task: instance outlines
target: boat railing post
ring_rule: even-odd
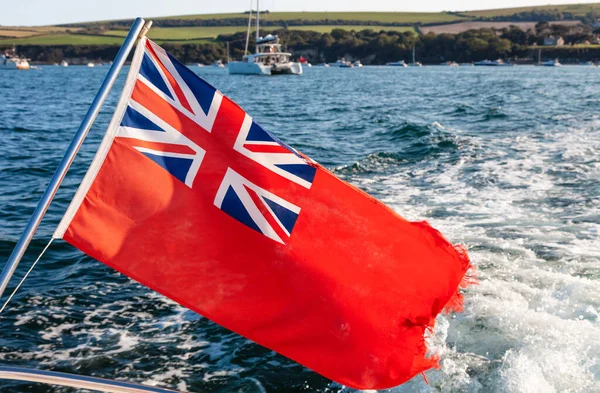
[[[38,227],[82,144],[96,118],[131,50],[144,27],[145,21],[141,18],[137,18],[134,22],[102,84],[59,165],[52,177],[40,200],[0,275],[0,298],[1,298],[15,270],[22,258]]]

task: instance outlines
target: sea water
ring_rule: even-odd
[[[421,375],[389,392],[600,392],[600,75],[600,68],[574,67],[551,68],[519,66],[502,68],[452,67],[332,69],[313,67],[299,77],[258,77],[230,76],[225,69],[195,69],[201,76],[237,102],[264,127],[352,183],[380,199],[409,220],[427,220],[453,242],[467,245],[480,282],[465,292],[465,313],[440,316],[428,345],[441,357],[440,368]],[[351,392],[301,366],[220,327],[89,258],[60,240],[54,243],[0,318],[0,363],[105,377],[194,392]],[[45,67],[40,71],[0,73],[0,262],[6,260],[102,80],[107,68]],[[50,237],[93,156],[119,96],[114,91],[102,111],[15,278],[21,278]],[[1,392],[72,392],[28,383],[1,382]]]

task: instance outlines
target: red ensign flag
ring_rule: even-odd
[[[424,222],[408,222],[379,201],[339,179],[318,164],[271,135],[235,104],[150,40],[140,40],[120,102],[98,152],[73,201],[55,234],[94,258],[225,327],[298,362],[335,381],[354,388],[385,388],[398,385],[436,364],[436,359],[428,354],[423,335],[443,308],[460,309],[459,287],[470,265],[466,253]]]

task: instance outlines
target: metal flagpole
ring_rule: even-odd
[[[52,178],[20,238],[0,275],[0,298],[1,298],[16,268],[23,256],[39,225],[82,144],[98,114],[131,50],[134,46],[137,39],[144,28],[145,21],[141,18],[137,18],[134,22],[100,88],[97,94]]]

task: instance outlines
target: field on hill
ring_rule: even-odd
[[[125,30],[107,30],[103,35],[79,34],[70,34],[62,32],[43,32],[12,30],[7,28],[0,31],[0,45],[91,45],[95,44],[102,45],[113,45],[120,44],[127,33]],[[199,27],[164,28],[158,27],[153,28],[149,31],[148,37],[158,42],[181,43],[198,43],[211,41],[221,34],[230,34],[247,31],[247,27],[241,26],[203,26]],[[354,25],[307,25],[305,26],[293,26],[288,29],[292,30],[315,31],[321,33],[327,33],[337,28],[359,31],[366,29],[392,31],[415,31],[412,26],[376,26]],[[261,27],[261,36],[281,28],[276,26]],[[15,32],[20,35],[11,35]],[[255,30],[251,30],[253,35]]]
[[[422,26],[420,29],[423,34],[427,34],[431,32],[435,34],[441,34],[445,33],[450,34],[457,34],[469,30],[487,28],[491,28],[498,29],[507,28],[513,25],[518,27],[524,31],[535,28],[536,22],[486,22],[470,21],[468,22],[462,22],[458,23],[428,26]],[[561,21],[559,22],[550,22],[550,24],[557,24],[574,26],[580,23],[579,21]]]
[[[106,37],[91,35],[58,33],[60,34],[49,34],[37,35],[20,38],[4,38],[0,37],[0,48],[15,45],[122,45],[123,39],[119,37]]]
[[[589,3],[587,4],[550,5],[512,8],[498,9],[462,12],[459,14],[474,17],[484,17],[507,16],[523,12],[528,12],[533,10],[538,11],[555,11],[572,13],[575,16],[584,16],[591,11],[600,12],[600,3]]]
[[[28,30],[8,29],[0,29],[0,38],[7,37],[13,37],[18,38],[27,37],[40,34],[40,33],[34,30]]]
[[[0,26],[0,39],[5,38],[18,38],[29,37],[38,35],[49,34],[64,33],[67,31],[72,32],[76,32],[82,29],[74,28],[68,28],[57,26],[45,26],[27,27],[17,26],[13,27],[7,26]]]

